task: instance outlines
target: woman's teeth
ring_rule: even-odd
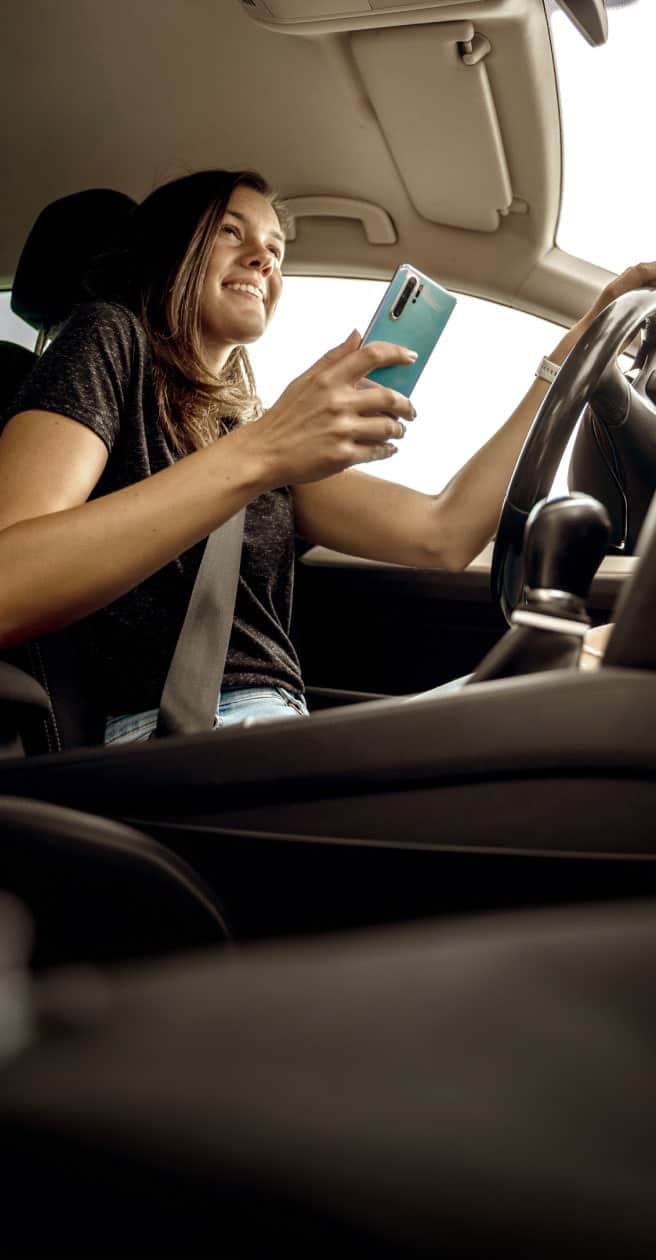
[[[250,285],[239,283],[233,283],[223,286],[232,290],[247,293],[263,301],[263,295],[260,289]]]

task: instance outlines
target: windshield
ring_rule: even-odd
[[[656,42],[656,3],[652,0],[607,0],[609,33],[608,42],[599,48],[588,45],[561,10],[551,10],[551,23],[563,117],[564,151],[563,201],[556,243],[564,250],[618,273],[636,261],[656,257],[656,234],[654,227],[653,166],[650,135]]]

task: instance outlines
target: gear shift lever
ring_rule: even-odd
[[[605,553],[610,533],[610,519],[604,506],[591,496],[574,494],[536,504],[527,520],[523,556],[523,595],[511,618],[511,628],[483,660],[470,681],[475,682],[547,670],[573,667],[578,664],[583,636],[590,623],[585,603],[593,577]]]

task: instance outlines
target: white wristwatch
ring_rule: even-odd
[[[555,380],[558,375],[561,367],[545,357],[542,357],[534,376],[551,384]]]

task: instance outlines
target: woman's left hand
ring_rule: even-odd
[[[602,311],[612,302],[625,293],[645,288],[656,287],[656,261],[650,261],[635,264],[613,279],[602,291],[593,305],[589,313],[589,317],[593,318]]]
[[[656,288],[656,260],[635,264],[613,279],[600,293],[595,301],[585,314],[570,328],[549,357],[553,362],[560,365],[576,343],[588,329],[596,317],[612,302],[625,293],[645,288]]]

